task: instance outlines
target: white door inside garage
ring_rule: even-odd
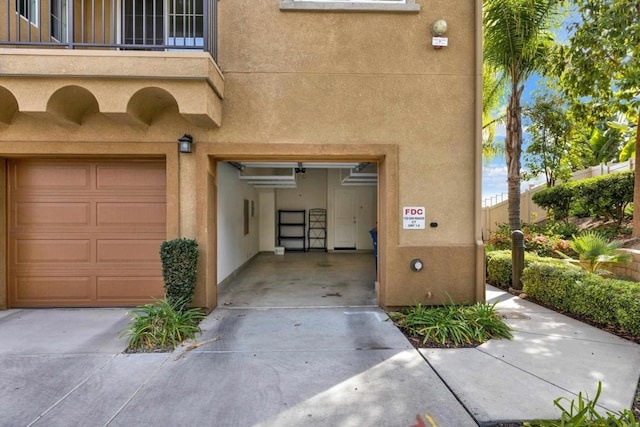
[[[164,160],[13,159],[9,162],[8,191],[8,268],[8,290],[10,307],[46,307],[133,306],[148,302],[154,297],[161,297],[164,293],[159,251],[160,244],[166,237],[166,177]]]

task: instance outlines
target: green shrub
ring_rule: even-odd
[[[523,291],[528,295],[544,304],[549,305],[561,310],[568,311],[571,299],[573,295],[573,288],[582,280],[586,277],[588,277],[588,273],[578,267],[570,265],[556,265],[549,263],[532,262],[527,267],[526,265],[521,279],[523,284]]]
[[[487,255],[487,281],[491,284],[503,288],[509,288],[512,284],[512,258],[511,251],[504,250],[500,251],[494,251]],[[535,253],[525,252],[525,267],[529,263],[540,258]]]
[[[616,279],[610,279],[591,274],[581,268],[571,265],[553,264],[538,262],[532,262],[524,270],[522,278],[524,292],[534,299],[559,310],[565,311],[583,316],[603,325],[621,328],[633,336],[640,337],[640,283]]]
[[[626,207],[633,201],[634,183],[634,171],[628,171],[586,179],[575,183],[575,189],[576,193],[575,198],[577,205],[586,208],[590,216],[601,219],[614,219],[619,226],[621,224],[625,214]]]
[[[198,324],[206,315],[199,310],[193,309],[179,311],[165,298],[152,304],[147,304],[131,310],[133,321],[122,333],[130,338],[128,347],[129,351],[145,351],[172,350],[187,338],[194,339],[196,333],[202,332]]]
[[[574,188],[574,183],[567,183],[543,189],[532,196],[532,200],[539,206],[547,210],[547,213],[550,219],[561,221],[568,221],[570,211],[575,193]]]
[[[198,246],[195,240],[189,239],[173,239],[175,240],[165,241],[161,244],[160,255],[162,263],[164,283],[166,291],[166,295],[167,299],[172,306],[180,311],[184,310],[191,303],[195,290],[197,275]]]
[[[509,327],[500,317],[495,309],[495,304],[477,303],[473,305],[458,305],[454,304],[437,307],[428,307],[418,304],[407,308],[402,312],[389,313],[389,317],[410,336],[418,339],[424,344],[431,342],[438,344],[451,344],[458,346],[482,343],[492,338],[512,338]]]

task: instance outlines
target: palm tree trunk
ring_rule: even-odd
[[[506,154],[508,174],[508,218],[511,231],[519,229],[521,225],[520,218],[520,203],[521,199],[520,188],[521,179],[520,175],[522,142],[521,107],[521,96],[524,86],[518,88],[516,81],[512,85],[507,114],[506,141]]]

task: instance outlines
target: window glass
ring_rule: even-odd
[[[38,4],[38,0],[16,0],[16,12],[27,20],[34,25],[38,25],[38,13],[39,9]]]

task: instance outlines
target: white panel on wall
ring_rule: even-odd
[[[275,192],[272,188],[268,190],[264,190],[259,193],[259,231],[260,235],[259,242],[259,251],[273,251],[275,246],[275,226],[276,220],[275,209]]]

